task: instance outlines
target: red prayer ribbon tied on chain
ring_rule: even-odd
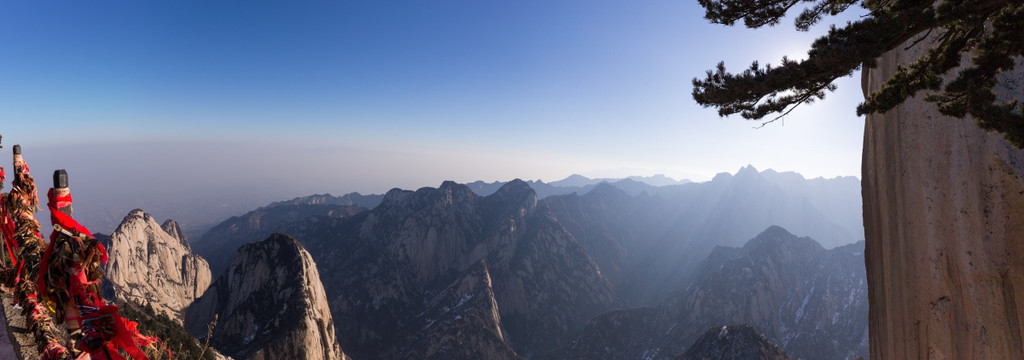
[[[148,346],[159,340],[154,337],[144,336],[139,333],[136,322],[125,319],[120,316],[116,305],[107,305],[100,295],[86,291],[87,287],[99,281],[89,281],[84,266],[77,266],[77,273],[69,274],[69,294],[76,298],[80,309],[86,306],[97,310],[87,314],[82,314],[78,320],[80,327],[83,322],[100,323],[105,318],[110,318],[109,324],[113,333],[101,348],[95,349],[85,349],[93,359],[125,360],[118,352],[118,347],[134,359],[149,359],[139,347]],[[58,196],[52,187],[48,192],[48,207],[55,230],[51,233],[50,242],[41,260],[37,284],[40,294],[46,294],[46,273],[49,269],[49,263],[56,240],[61,232],[56,230],[57,227],[78,236],[93,237],[92,233],[70,216],[58,210],[72,204],[72,195]],[[102,244],[97,242],[102,264],[107,263],[107,253]]]
[[[81,234],[89,237],[93,237],[92,233],[86,228],[80,224],[70,216],[62,212],[58,209],[71,205],[73,201],[70,193],[64,196],[57,196],[55,189],[51,188],[47,192],[48,200],[48,207],[50,211],[51,221],[54,225],[60,225],[60,227],[74,233]],[[106,251],[104,250],[102,255],[104,258],[103,262],[106,263]],[[51,233],[51,240],[56,237],[58,232]]]
[[[16,228],[16,224],[8,211],[7,207],[0,203],[0,233],[4,240],[4,245],[13,266],[17,266],[17,259],[15,254],[19,248],[14,236]],[[6,202],[6,196],[0,196],[0,202]],[[0,177],[0,181],[2,181],[2,177]]]
[[[14,222],[7,209],[4,205],[5,201],[5,196],[0,193],[0,237],[2,237],[4,241],[4,246],[13,266],[17,266],[17,260],[15,254],[17,251],[17,243],[14,238],[14,234],[16,227]],[[5,173],[3,167],[0,167],[0,184],[5,180]]]

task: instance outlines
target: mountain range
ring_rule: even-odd
[[[796,357],[831,359],[866,355],[866,308],[862,241],[853,244],[858,222],[844,217],[859,210],[859,202],[844,198],[857,179],[812,179],[746,167],[734,175],[720,174],[713,181],[637,189],[633,180],[587,184],[573,192],[541,198],[529,182],[514,180],[485,195],[454,181],[414,191],[394,189],[378,198],[351,194],[345,196],[315,195],[272,203],[221,223],[190,244],[171,220],[162,227],[142,211],[132,211],[120,226],[113,252],[143,275],[149,266],[173,272],[174,259],[186,259],[191,249],[209,261],[213,281],[189,286],[194,301],[184,309],[185,297],[166,297],[146,304],[178,317],[196,337],[205,338],[208,325],[215,324],[210,343],[226,355],[238,358],[403,358],[468,359],[641,358],[670,359],[681,355],[709,328],[749,323],[763,338]],[[119,279],[120,298],[136,299],[143,286]],[[823,244],[788,233],[813,233]],[[152,252],[156,243],[182,249]],[[167,278],[149,281],[166,285]]]

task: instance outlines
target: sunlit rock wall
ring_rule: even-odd
[[[1021,329],[1024,319],[1024,151],[1015,148],[996,133],[983,131],[970,119],[957,119],[940,115],[933,104],[924,101],[922,93],[883,115],[871,115],[866,118],[862,185],[866,242],[866,265],[869,284],[871,359],[1023,359],[1024,349]],[[897,69],[925,53],[928,40],[906,50],[909,42],[882,56],[877,68],[864,70],[862,86],[866,93],[877,90]],[[1018,58],[1017,71],[1002,78],[998,90],[1002,98],[1024,98],[1024,68]]]

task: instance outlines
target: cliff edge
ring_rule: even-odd
[[[933,103],[924,102],[922,93],[885,114],[866,116],[862,188],[866,242],[866,262],[870,307],[869,319],[871,359],[1024,359],[1024,341],[1021,328],[1024,323],[1024,151],[1014,148],[1000,134],[979,129],[973,120],[941,116]],[[906,66],[926,52],[929,40],[910,47],[915,38],[880,57],[876,68],[863,70],[862,88],[867,93],[875,91],[901,66]],[[1018,58],[1016,71],[1002,76],[997,90],[1001,100],[1024,98],[1024,67]]]

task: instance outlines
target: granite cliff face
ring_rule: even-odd
[[[678,355],[698,337],[703,330],[728,324],[750,324],[763,331],[766,337],[794,356],[809,359],[843,359],[866,355],[868,351],[867,316],[868,306],[862,242],[827,250],[810,238],[799,238],[778,227],[771,227],[740,248],[717,247],[698,267],[692,283],[673,297],[655,306],[609,312],[593,319],[571,345],[544,355],[543,359],[670,359]]]
[[[750,325],[736,325],[732,326],[724,326],[711,328],[700,337],[682,354],[675,360],[702,360],[719,359],[742,360],[787,360],[791,359],[785,352]]]
[[[130,212],[115,231],[110,236],[108,247],[109,258],[106,270],[106,277],[112,287],[115,298],[153,306],[154,310],[168,314],[170,318],[182,321],[181,311],[207,290],[211,282],[211,274],[206,261],[201,257],[192,253],[189,243],[173,220],[166,221],[162,226],[155,221],[153,217],[141,210],[137,209]]]
[[[973,120],[944,117],[920,95],[881,115],[869,115],[866,120],[863,161],[864,220],[867,244],[866,257],[870,298],[871,359],[1024,359],[1024,170],[1024,151],[1014,148],[998,134],[978,129]],[[876,91],[898,68],[925,54],[929,40],[912,47],[909,41],[879,58],[877,68],[864,70],[862,86],[865,93]],[[1024,99],[1024,64],[1018,58],[1016,71],[1002,77],[996,91],[1001,100]]]
[[[210,344],[222,353],[237,359],[348,359],[341,349],[335,336],[334,324],[316,266],[308,252],[292,237],[281,234],[273,234],[264,241],[248,244],[239,249],[227,271],[215,281],[209,289],[186,310],[185,326],[194,336],[206,337],[208,323],[219,313],[219,317]]]

